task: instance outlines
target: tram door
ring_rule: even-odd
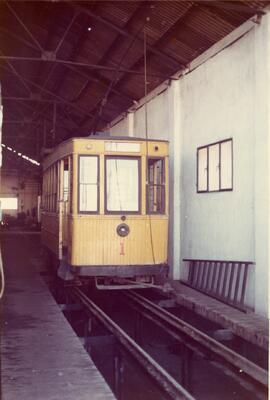
[[[60,184],[60,191],[61,195],[59,205],[59,247],[60,247],[59,251],[60,259],[66,258],[67,254],[68,240],[68,217],[70,206],[70,167],[71,161],[70,157],[63,159],[60,163],[60,171],[61,169],[60,177],[61,175]]]

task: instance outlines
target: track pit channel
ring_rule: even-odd
[[[245,376],[240,370],[233,370],[223,363],[211,352],[195,346],[192,340],[188,340],[184,335],[181,341],[174,339],[164,330],[147,318],[141,316],[139,311],[126,296],[124,291],[99,291],[92,287],[83,289],[84,293],[133,339],[160,365],[196,399],[240,399],[246,400],[267,399],[267,392],[266,388]],[[166,399],[170,398],[149,375],[101,323],[81,306],[72,296],[69,288],[64,290],[54,285],[53,292],[66,317],[85,347],[88,353],[108,383],[118,399],[139,400]],[[196,327],[209,336],[213,337],[266,370],[268,357],[263,350],[233,335],[220,326],[193,313],[189,310],[177,305],[160,292],[153,290],[144,289],[135,291],[157,304],[161,304],[170,312]]]

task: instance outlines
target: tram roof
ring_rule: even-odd
[[[127,142],[125,141],[150,142],[166,142],[168,143],[169,141],[164,139],[146,138],[137,137],[121,136],[111,136],[101,135],[97,136],[95,135],[91,135],[87,137],[76,137],[70,138],[60,144],[76,140],[91,140],[114,141],[122,141]]]

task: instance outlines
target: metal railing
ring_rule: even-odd
[[[192,259],[184,259],[183,261],[189,263],[188,281],[181,282],[191,287],[208,295],[232,306],[242,311],[246,311],[247,307],[245,304],[245,299],[248,274],[250,267],[254,265],[254,263],[249,261],[227,261]]]

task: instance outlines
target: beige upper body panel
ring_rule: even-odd
[[[119,139],[120,138],[109,137],[103,138],[97,137],[95,138],[73,138],[63,142],[53,149],[53,152],[44,159],[43,166],[44,171],[57,161],[57,160],[62,159],[71,154],[81,154],[88,155],[95,154],[114,155],[137,156],[147,155],[151,157],[164,157],[168,156],[168,142],[166,141],[138,139],[128,137]]]

